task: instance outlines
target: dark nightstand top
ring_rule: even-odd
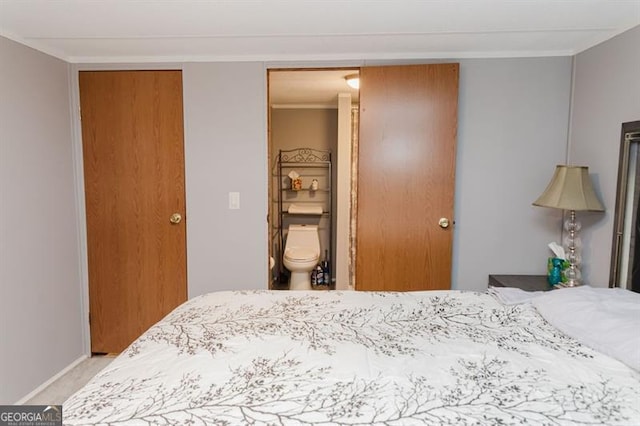
[[[500,287],[512,287],[521,289],[527,291],[546,291],[551,290],[551,286],[548,283],[546,275],[489,275],[489,286]]]

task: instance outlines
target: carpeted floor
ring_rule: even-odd
[[[88,382],[93,377],[110,363],[115,358],[110,356],[94,356],[83,361],[50,385],[41,392],[26,402],[25,405],[61,405],[65,400]]]

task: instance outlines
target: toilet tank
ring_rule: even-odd
[[[286,248],[303,247],[315,250],[319,253],[320,249],[319,241],[318,226],[316,225],[292,225],[294,224],[288,226],[288,232],[286,244]]]

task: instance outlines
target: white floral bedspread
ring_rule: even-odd
[[[250,291],[211,293],[186,302],[144,334],[87,385],[63,404],[64,424],[154,425],[301,424],[387,425],[566,424],[640,425],[640,374],[617,361],[579,344],[547,324],[529,305],[502,306],[487,294],[451,291],[403,293]]]

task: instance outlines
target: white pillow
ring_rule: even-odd
[[[532,304],[547,321],[564,333],[585,345],[614,358],[626,364],[636,370],[640,371],[640,294],[623,289],[595,288],[587,286],[559,289],[547,292],[543,295],[532,300]]]

